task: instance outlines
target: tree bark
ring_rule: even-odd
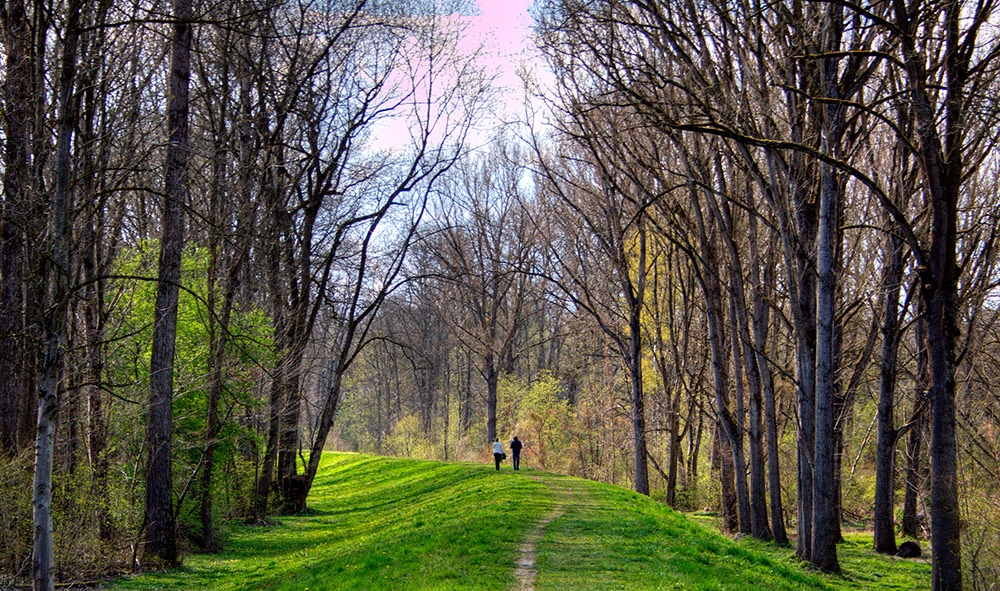
[[[895,471],[894,460],[897,437],[894,418],[897,357],[899,338],[898,319],[899,313],[898,306],[903,269],[903,242],[891,233],[886,240],[887,262],[882,280],[884,318],[882,325],[882,337],[883,341],[878,412],[878,438],[876,452],[876,474],[873,519],[874,534],[873,545],[876,552],[894,554],[897,549],[895,537],[894,512]]]
[[[926,345],[926,320],[923,313],[925,307],[921,298],[919,298],[917,316],[915,323],[915,341],[917,345],[917,373],[913,396],[913,410],[911,418],[914,424],[910,431],[907,446],[907,460],[903,511],[901,526],[901,535],[920,538],[923,534],[918,512],[919,497],[923,478],[923,471],[921,466],[922,448],[924,433],[928,423],[929,405],[927,398],[927,386],[929,379],[928,361]]]
[[[835,442],[834,431],[836,418],[834,406],[836,368],[835,355],[835,254],[838,231],[836,227],[837,193],[836,180],[830,167],[824,164],[821,172],[820,215],[817,241],[816,370],[815,407],[815,437],[814,446],[812,547],[810,562],[829,572],[840,572],[836,549],[839,536],[837,506],[835,500]]]
[[[0,453],[11,455],[28,444],[22,437],[21,426],[30,407],[28,400],[36,396],[28,387],[29,383],[26,373],[25,315],[27,250],[25,232],[25,216],[31,199],[30,150],[32,143],[31,123],[33,111],[32,74],[30,51],[30,25],[23,0],[9,0],[2,14],[3,45],[6,56],[3,105],[4,157],[3,192],[0,215],[0,326]]]
[[[645,404],[643,390],[642,355],[642,311],[645,293],[647,235],[641,221],[637,238],[639,246],[637,281],[634,289],[629,282],[623,282],[629,309],[629,328],[628,349],[625,359],[627,360],[631,385],[631,415],[633,446],[633,477],[634,490],[640,494],[649,495],[649,489],[645,414]]]
[[[965,167],[965,145],[968,121],[965,113],[967,85],[971,83],[969,61],[974,53],[964,48],[974,45],[975,28],[962,37],[959,30],[964,11],[958,0],[948,0],[941,8],[941,33],[944,37],[943,80],[943,118],[938,114],[930,94],[940,92],[939,82],[929,80],[923,56],[916,44],[913,22],[902,7],[896,7],[896,18],[902,25],[901,47],[908,76],[919,142],[918,149],[926,183],[927,207],[929,211],[929,247],[924,265],[920,267],[921,293],[925,307],[927,355],[930,384],[928,395],[930,406],[930,499],[933,591],[962,591],[961,547],[961,515],[958,500],[957,452],[955,413],[955,345],[958,332],[957,290],[959,271],[957,263],[958,203]],[[943,120],[943,134],[938,128]]]
[[[730,299],[731,309],[731,336],[733,347],[734,377],[737,381],[737,401],[740,438],[742,445],[743,419],[742,401],[743,397],[741,373],[746,375],[749,392],[749,429],[750,479],[749,495],[750,533],[755,538],[769,540],[771,535],[767,520],[767,508],[765,490],[763,439],[761,416],[762,397],[761,388],[761,379],[757,354],[751,339],[743,277],[743,266],[734,238],[736,231],[733,217],[727,204],[719,204],[713,195],[708,196],[713,212],[719,218],[724,227],[722,234],[730,255],[730,273],[732,286]],[[721,192],[726,193],[722,172],[721,157],[717,157],[716,166]],[[751,266],[757,262],[751,256]],[[741,531],[747,529],[741,525]]]
[[[486,429],[487,443],[492,443],[497,437],[497,429],[496,425],[497,413],[497,403],[498,373],[493,351],[488,351],[484,358],[484,370],[486,379],[487,391],[487,420]]]
[[[46,313],[43,319],[44,339],[44,352],[39,392],[35,452],[35,465],[33,489],[33,530],[34,534],[32,559],[33,587],[35,591],[53,591],[55,582],[53,572],[52,476],[53,451],[59,396],[59,382],[63,361],[63,344],[66,338],[66,320],[69,277],[70,223],[70,198],[69,194],[72,138],[75,127],[77,102],[72,100],[77,64],[77,54],[80,31],[79,20],[82,0],[73,0],[67,7],[67,17],[59,84],[59,123],[57,133],[56,175],[52,212],[53,235],[49,246],[51,259],[42,272],[47,284]]]
[[[183,208],[187,202],[188,120],[189,105],[190,57],[192,41],[191,0],[173,0],[173,19],[167,105],[167,131],[168,141],[165,168],[165,187],[161,210],[162,231],[150,366],[150,402],[147,432],[149,456],[146,480],[146,516],[145,553],[167,564],[176,564],[177,558],[176,536],[172,504],[172,420],[173,374],[181,262],[184,237]]]
[[[761,277],[761,267],[756,238],[757,232],[755,216],[751,215],[750,229],[753,240],[751,244],[753,265],[752,276],[755,287],[753,305],[754,329],[754,346],[761,382],[761,392],[763,400],[766,437],[769,503],[771,527],[774,541],[779,545],[787,545],[789,541],[785,527],[781,491],[781,479],[775,391],[772,374],[766,354],[770,319],[770,308],[765,294],[773,294],[774,278],[773,264],[763,264],[763,273]]]
[[[218,406],[225,379],[224,365],[232,312],[235,298],[238,291],[247,249],[243,246],[235,255],[235,259],[228,270],[222,308],[218,323],[218,333],[212,343],[209,392],[205,435],[206,441],[202,473],[202,497],[200,510],[202,525],[202,534],[201,545],[203,550],[213,550],[217,546],[214,532],[212,516],[212,475],[214,464],[214,456],[219,428]],[[243,216],[241,216],[237,226],[243,226]]]
[[[723,531],[732,533],[739,532],[739,517],[737,507],[737,496],[734,479],[733,454],[728,438],[725,434],[721,422],[717,422],[714,431],[714,445],[713,456],[719,463],[720,485],[721,483],[720,512]]]

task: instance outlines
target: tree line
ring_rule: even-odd
[[[341,380],[363,346],[376,313],[393,289],[437,179],[460,158],[473,114],[490,93],[482,72],[457,59],[460,23],[444,17],[464,7],[460,3],[347,1],[343,2],[133,3],[16,0],[1,7],[4,51],[2,277],[3,457],[11,479],[5,484],[3,578],[51,589],[54,582],[139,564],[177,564],[180,543],[212,551],[221,543],[215,523],[230,516],[265,523],[270,514],[302,510],[339,398]],[[321,364],[327,376],[308,431],[299,419],[305,383]],[[371,138],[383,126],[407,137],[392,146],[376,146]],[[295,464],[302,447],[314,451],[303,467]],[[26,471],[35,478],[31,488],[20,478]]]
[[[931,539],[934,589],[983,588],[995,575],[999,400],[994,389],[996,342],[997,57],[994,3],[953,0],[858,4],[815,2],[541,2],[533,9],[543,73],[524,72],[524,115],[476,146],[495,99],[487,67],[461,46],[467,5],[458,2],[365,0],[231,3],[8,0],[0,9],[3,50],[3,195],[0,231],[0,370],[2,378],[0,561],[11,582],[32,579],[36,588],[136,567],[177,563],[185,549],[215,550],[224,544],[228,519],[267,524],[273,515],[303,511],[324,447],[448,459],[479,459],[495,436],[521,435],[528,464],[626,485],[681,509],[718,509],[723,529],[794,546],[799,558],[836,573],[842,524],[871,515],[875,550],[894,554],[897,534]]]

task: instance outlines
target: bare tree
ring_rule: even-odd
[[[451,323],[453,331],[462,343],[477,356],[479,369],[486,384],[486,442],[492,442],[497,436],[497,387],[501,373],[512,371],[524,348],[518,346],[517,338],[523,332],[533,306],[530,276],[523,271],[530,267],[536,255],[535,232],[528,218],[522,186],[524,180],[522,155],[501,135],[496,139],[489,154],[479,159],[472,159],[456,168],[456,180],[449,185],[435,240],[444,278],[454,286],[459,313]]]
[[[146,520],[145,553],[170,565],[178,559],[172,497],[173,491],[171,443],[172,429],[173,375],[181,260],[184,238],[183,208],[187,202],[188,123],[191,44],[193,33],[191,0],[174,0],[170,68],[167,104],[167,148],[165,170],[165,184],[161,215],[162,235],[160,245],[157,297],[154,312],[154,328],[150,370],[150,405],[147,432],[149,451],[146,479]]]
[[[536,136],[533,143],[544,199],[541,208],[547,215],[539,230],[557,238],[546,245],[547,258],[556,262],[552,274],[548,276],[573,306],[589,314],[616,349],[628,372],[630,389],[629,404],[633,449],[633,485],[636,492],[649,495],[647,436],[642,364],[643,340],[642,315],[646,300],[647,277],[652,264],[649,258],[650,228],[647,210],[652,202],[649,192],[614,167],[615,154],[607,144],[621,140],[612,135],[614,120],[591,110],[585,118],[575,79],[568,75],[561,81],[565,101],[556,107],[563,117],[557,151],[547,153]]]
[[[44,352],[38,398],[33,499],[33,589],[53,591],[55,580],[53,573],[52,476],[53,451],[63,354],[67,333],[67,310],[69,283],[71,146],[78,105],[73,99],[80,31],[81,0],[76,0],[67,4],[66,25],[62,50],[58,100],[59,116],[56,152],[56,173],[51,215],[51,234],[46,240],[52,261],[42,273],[46,280],[45,316],[43,320]]]

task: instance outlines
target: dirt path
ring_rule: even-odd
[[[561,495],[554,508],[540,519],[538,523],[528,532],[519,549],[520,554],[514,574],[517,584],[514,588],[520,591],[534,591],[534,584],[536,576],[536,545],[544,534],[547,525],[565,513],[565,495]],[[532,477],[554,489],[558,485],[535,476]],[[567,493],[572,494],[567,488]]]

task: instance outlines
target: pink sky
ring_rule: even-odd
[[[513,58],[519,57],[528,44],[532,19],[527,12],[532,0],[477,0],[480,14],[470,17],[471,26],[468,31],[469,37],[468,43],[470,47],[482,42],[490,52],[502,57]]]
[[[536,60],[534,47],[530,37],[533,21],[528,11],[533,0],[478,0],[479,14],[469,18],[470,25],[466,32],[468,38],[461,44],[470,52],[481,45],[485,51],[485,64],[489,69],[497,74],[496,84],[505,94],[516,93],[511,99],[518,102],[521,98],[521,83],[517,74],[517,69],[522,62],[531,62]]]
[[[497,94],[493,113],[480,115],[469,139],[472,145],[486,143],[502,122],[522,116],[523,85],[517,71],[523,62],[531,70],[537,70],[540,62],[531,37],[533,20],[527,11],[534,0],[474,0],[479,12],[473,16],[451,17],[460,19],[464,25],[463,37],[456,47],[460,52],[471,57],[475,52],[480,51],[478,62],[488,74],[494,75],[493,87]],[[409,133],[405,119],[393,119],[384,121],[376,134],[375,147],[379,149],[394,149],[404,145],[409,141]]]

